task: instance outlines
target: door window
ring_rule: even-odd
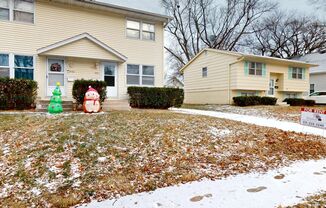
[[[275,91],[275,80],[274,79],[270,79],[269,88],[268,95],[274,95]]]
[[[106,64],[104,67],[104,80],[106,83],[108,87],[115,87],[115,65]]]
[[[50,86],[56,86],[57,83],[60,82],[60,85],[63,86],[65,85],[64,78],[64,60],[60,59],[49,59],[48,62],[48,68],[49,66],[48,73],[48,79],[49,77],[48,84]]]

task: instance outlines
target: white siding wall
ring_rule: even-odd
[[[321,73],[323,74],[310,74],[310,84],[315,84],[315,91],[326,91],[326,73]]]

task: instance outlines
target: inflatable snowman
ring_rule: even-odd
[[[84,112],[87,113],[95,113],[99,112],[101,107],[100,106],[100,96],[98,92],[95,89],[90,86],[84,97],[83,108]]]

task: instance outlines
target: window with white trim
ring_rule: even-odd
[[[310,84],[310,94],[314,93],[315,91],[315,84]]]
[[[208,71],[207,67],[203,67],[205,68],[202,68],[202,77],[204,78],[208,76]]]
[[[297,98],[297,93],[286,93],[286,98]]]
[[[263,64],[261,63],[253,62],[249,62],[249,75],[253,75],[262,76],[263,66]]]
[[[138,39],[140,39],[140,22],[137,21],[127,20],[127,29],[126,31],[127,37]]]
[[[34,75],[34,63],[33,56],[29,56],[15,55],[14,58],[14,62],[15,78],[18,79],[28,79],[33,80],[34,78],[33,73]]]
[[[292,70],[292,78],[295,79],[303,79],[303,68],[294,67]]]
[[[130,38],[146,40],[155,40],[155,25],[153,24],[140,21],[132,20],[127,20],[126,29],[126,36]]]
[[[241,96],[247,96],[245,97],[250,96],[256,96],[256,92],[241,92]]]
[[[5,20],[16,21],[21,22],[34,23],[34,0],[0,0],[0,20]]]
[[[153,86],[155,85],[155,81],[154,66],[144,65],[127,64],[127,85],[136,85]]]
[[[9,0],[0,0],[0,20],[9,20],[10,18]]]
[[[0,54],[0,77],[10,77],[9,59],[9,54]]]
[[[146,23],[142,23],[142,39],[145,40],[155,40],[155,25],[153,24]]]

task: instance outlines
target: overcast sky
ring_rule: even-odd
[[[161,5],[161,0],[97,0],[104,2],[118,5],[123,6],[134,8],[136,9],[149,11],[151,12],[163,14],[164,10]],[[325,10],[317,10],[313,5],[309,4],[310,0],[273,0],[280,3],[281,8],[288,10],[296,10],[300,12],[302,12],[308,15],[313,14],[313,15],[317,15],[320,17],[325,18],[326,14]]]

